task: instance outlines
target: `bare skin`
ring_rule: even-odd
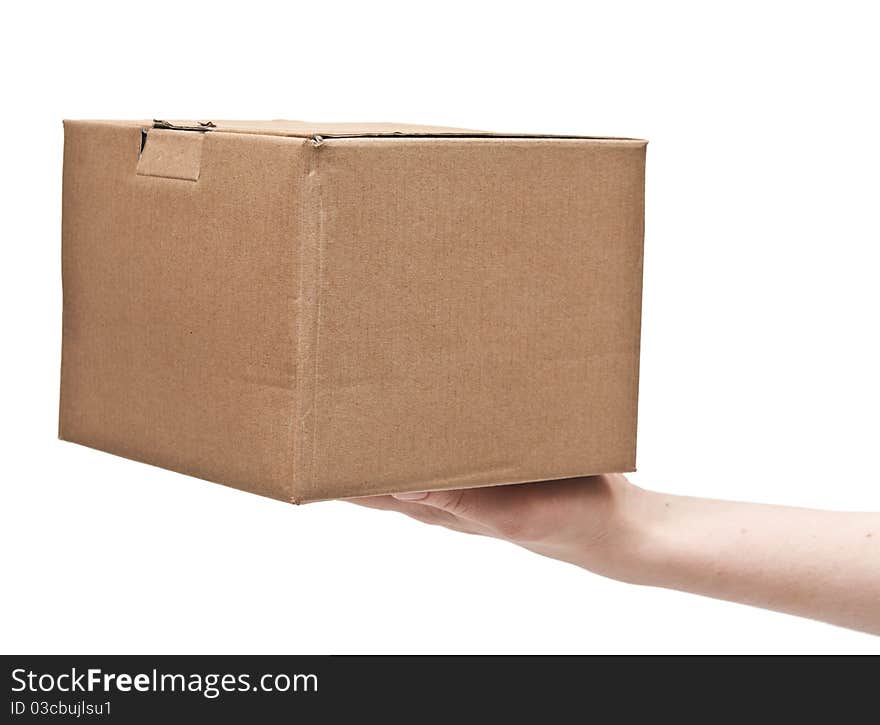
[[[362,498],[354,501],[370,508],[396,511],[429,524],[438,524],[457,531],[501,538],[542,555],[565,561],[602,575],[631,583],[669,588],[779,611],[880,635],[880,514],[824,511],[666,495],[637,488],[622,475],[614,474],[531,484]]]

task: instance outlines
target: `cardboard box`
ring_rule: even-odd
[[[66,121],[63,206],[63,345],[59,437],[126,457],[290,502],[411,491],[513,483],[635,469],[642,261],[645,142],[628,139],[502,135],[442,128],[379,124],[315,124],[299,122],[220,122]]]

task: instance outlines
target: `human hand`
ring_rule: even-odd
[[[505,539],[537,553],[574,564],[603,575],[627,582],[665,587],[818,619],[880,635],[880,513],[823,511],[668,495],[639,489],[618,473],[537,483],[351,499],[360,505],[403,513],[418,520],[468,533]]]
[[[629,581],[637,581],[640,532],[640,513],[645,510],[645,499],[652,494],[633,485],[621,474],[602,475],[543,482],[457,490],[412,493],[351,499],[355,503],[372,508],[400,512],[420,521],[466,533],[484,535],[506,540],[540,554],[575,564],[609,577]]]

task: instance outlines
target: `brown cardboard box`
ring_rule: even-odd
[[[66,121],[63,208],[63,351],[60,410],[60,438],[293,503],[392,492],[492,485],[634,469],[635,461],[642,260],[645,142],[627,139],[497,135],[453,129],[379,124],[315,124],[299,122],[188,122]]]

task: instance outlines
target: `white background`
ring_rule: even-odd
[[[285,118],[405,121],[510,131],[635,136],[649,138],[639,484],[669,492],[838,509],[880,510],[878,346],[880,210],[877,22],[858,4],[736,3],[726,12],[711,3],[276,3],[204,3],[12,3],[5,8],[0,49],[3,84],[0,154],[2,193],[2,456],[0,646],[4,652],[880,652],[880,639],[825,625],[673,592],[629,587],[494,541],[467,537],[341,502],[292,507],[56,440],[61,295],[59,266],[62,118]]]

